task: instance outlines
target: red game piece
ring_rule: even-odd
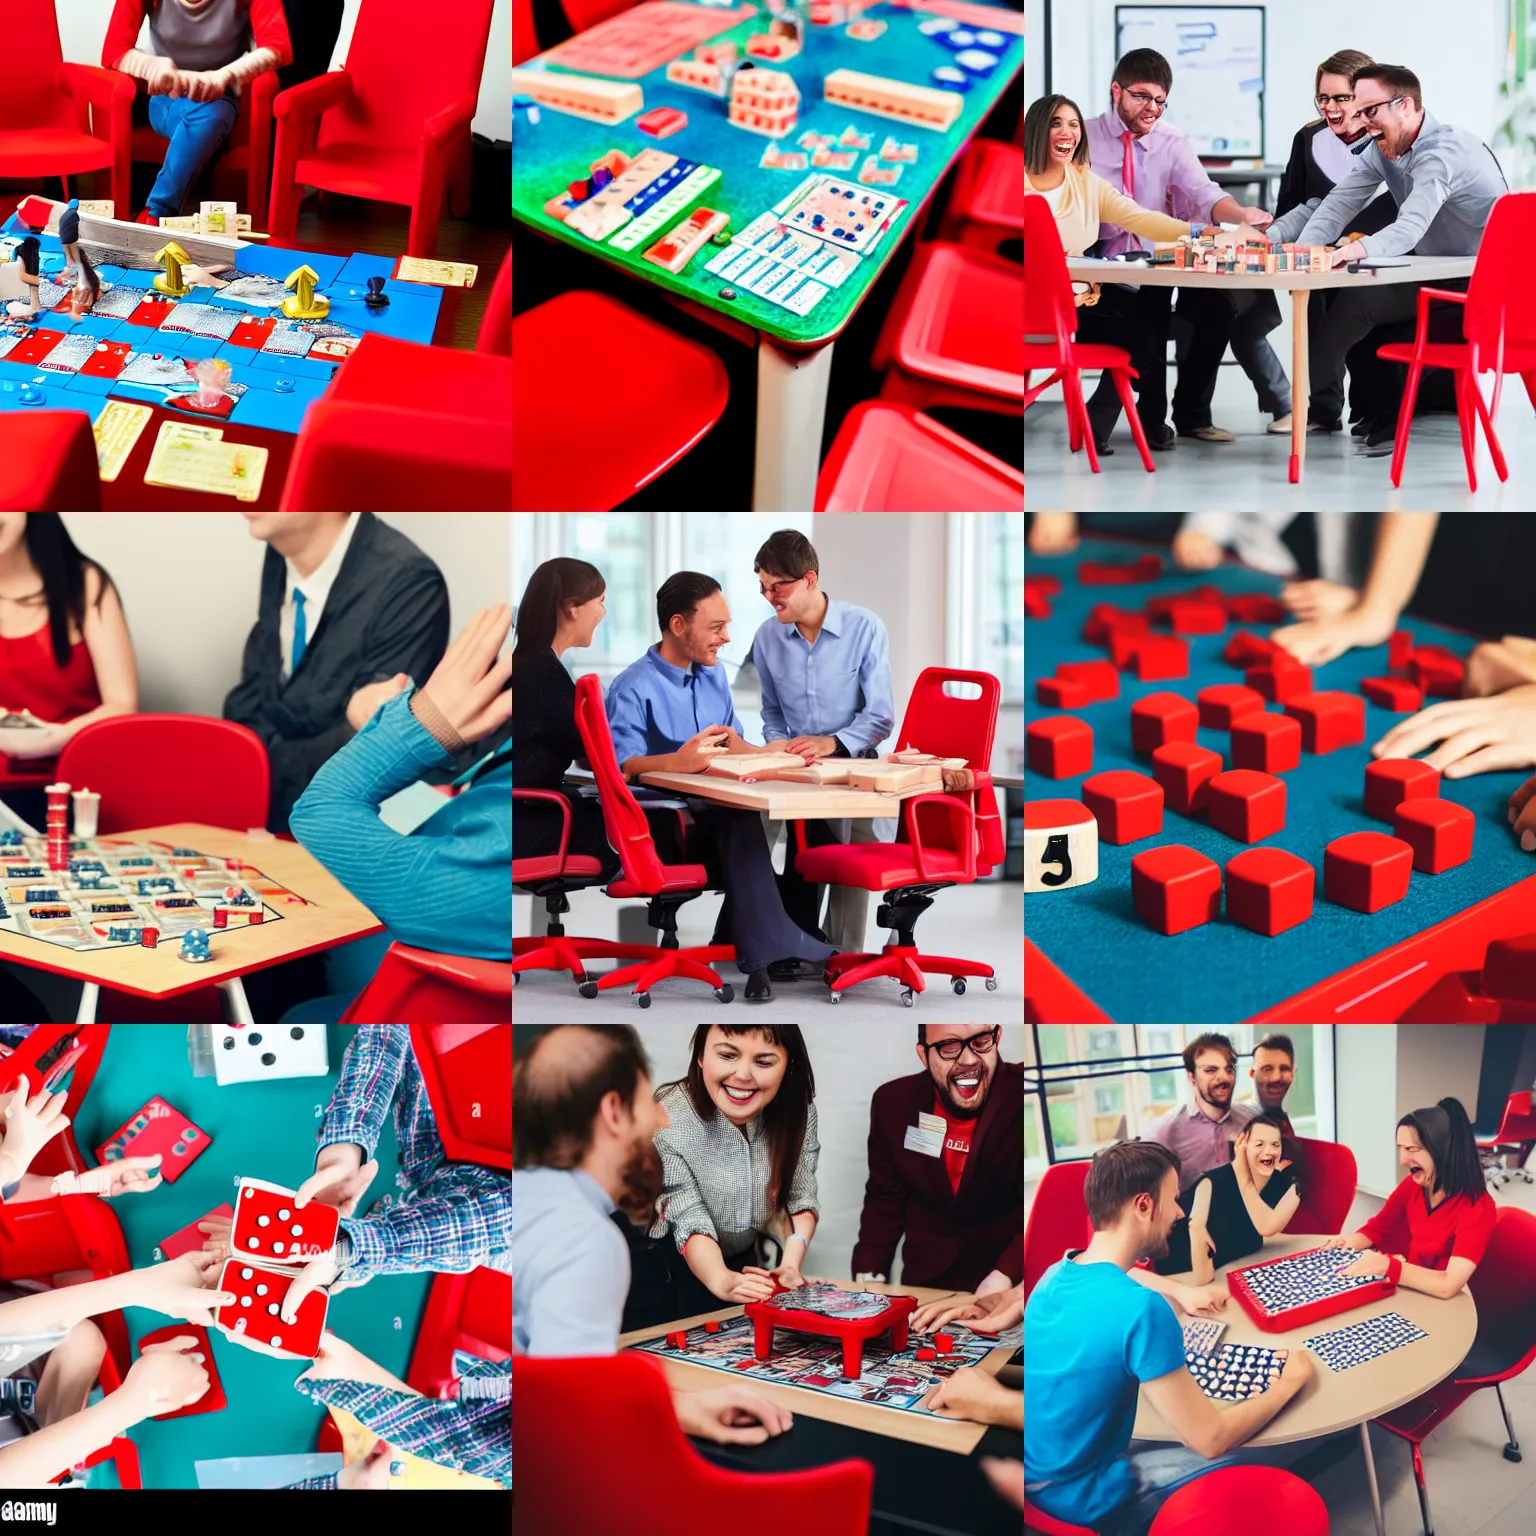
[[[803,1290],[814,1303],[818,1288],[814,1286],[780,1290],[767,1300],[745,1303],[743,1313],[753,1321],[755,1358],[761,1362],[771,1358],[776,1327],[838,1338],[842,1342],[843,1377],[854,1380],[861,1374],[863,1342],[889,1329],[892,1352],[907,1349],[910,1317],[918,1304],[915,1297],[908,1295],[880,1296],[890,1304],[867,1316],[844,1316],[794,1305],[788,1298]]]
[[[1050,778],[1066,778],[1091,771],[1093,750],[1093,731],[1087,723],[1073,716],[1062,715],[1031,723],[1026,730],[1027,765],[1034,771]]]
[[[300,1265],[330,1253],[336,1244],[340,1218],[337,1209],[311,1201],[301,1211],[295,1207],[295,1191],[260,1180],[242,1177],[238,1186],[235,1219],[230,1241],[230,1254],[272,1265]]]
[[[1423,694],[1415,684],[1401,679],[1385,677],[1362,678],[1359,685],[1362,693],[1371,702],[1396,712],[1415,712],[1423,706]]]
[[[1299,766],[1303,732],[1298,721],[1288,716],[1265,713],[1246,716],[1233,725],[1230,738],[1233,767],[1274,774],[1291,770]]]
[[[1310,692],[1312,688],[1312,675],[1310,669],[1277,650],[1270,660],[1248,668],[1245,672],[1245,685],[1262,695],[1269,703],[1284,703],[1291,697]]]
[[[933,1346],[939,1354],[947,1354],[952,1352],[953,1346],[953,1336],[946,1333],[936,1333],[932,1335]]]
[[[1328,843],[1325,852],[1324,883],[1327,900],[1364,913],[1374,913],[1403,898],[1408,890],[1414,850],[1408,842],[1376,832],[1364,831],[1345,835]]]
[[[1133,749],[1139,753],[1149,754],[1159,747],[1175,741],[1195,742],[1199,718],[1196,706],[1186,698],[1173,692],[1156,692],[1137,700],[1131,707],[1131,725]]]
[[[1271,938],[1311,918],[1315,887],[1315,873],[1310,863],[1280,848],[1267,847],[1244,850],[1227,863],[1225,871],[1227,914],[1234,922]]]
[[[1090,644],[1105,645],[1110,634],[1117,630],[1127,633],[1144,634],[1150,632],[1150,621],[1145,614],[1131,610],[1123,609],[1108,603],[1099,603],[1092,608],[1082,631],[1082,638]]]
[[[1030,618],[1051,618],[1053,610],[1048,598],[1026,586],[1024,597],[1025,617]]]
[[[1420,687],[1426,696],[1456,697],[1460,695],[1465,669],[1463,660],[1441,647],[1415,647],[1408,664],[1413,682]]]
[[[1209,729],[1228,730],[1241,718],[1264,712],[1265,700],[1254,690],[1237,684],[1218,684],[1201,689],[1197,695],[1200,727]]]
[[[667,137],[687,126],[688,122],[687,114],[679,109],[668,107],[657,107],[646,112],[636,119],[636,128],[659,139]]]
[[[1404,630],[1395,630],[1388,639],[1388,668],[1400,669],[1408,666],[1414,647],[1414,638],[1411,632]]]
[[[1365,702],[1361,696],[1337,691],[1320,691],[1296,695],[1285,702],[1285,713],[1299,720],[1302,728],[1304,750],[1321,755],[1343,747],[1362,744],[1365,732]]]
[[[1112,663],[1118,668],[1124,670],[1129,668],[1139,647],[1147,637],[1146,631],[1137,631],[1117,625],[1109,628],[1106,641]]]
[[[1043,677],[1037,680],[1036,691],[1038,702],[1056,708],[1083,708],[1092,701],[1090,689],[1081,682],[1051,677]]]
[[[1113,770],[1094,774],[1081,785],[1081,798],[1097,820],[1100,838],[1107,843],[1124,844],[1157,834],[1162,829],[1164,792],[1158,783],[1142,774],[1124,770]]]
[[[1290,617],[1287,611],[1276,597],[1263,593],[1246,593],[1227,596],[1225,600],[1226,611],[1234,621],[1241,623],[1282,623]]]
[[[1187,641],[1177,636],[1148,636],[1142,637],[1131,658],[1131,663],[1138,679],[1144,681],[1178,679],[1189,675],[1189,650]]]
[[[1254,843],[1284,828],[1286,811],[1286,787],[1283,780],[1265,773],[1244,769],[1236,769],[1215,775],[1206,785],[1206,809],[1212,826],[1239,841]]]
[[[1062,589],[1062,583],[1059,577],[1048,575],[1027,575],[1025,579],[1025,591],[1036,591],[1046,598],[1051,598],[1059,594]]]
[[[143,1334],[138,1342],[138,1354],[142,1355],[149,1346],[190,1335],[196,1342],[180,1352],[188,1354],[202,1354],[201,1363],[209,1375],[209,1385],[203,1396],[191,1404],[176,1410],[152,1415],[155,1420],[167,1420],[219,1411],[228,1405],[216,1367],[214,1354],[207,1329],[199,1325],[181,1322]]]
[[[931,1347],[925,1347],[915,1350],[915,1359],[920,1362],[928,1361],[932,1361],[936,1359],[936,1350]]]
[[[1422,873],[1437,874],[1470,860],[1475,822],[1474,814],[1462,805],[1432,796],[1420,798],[1404,798],[1395,806],[1392,816],[1395,835],[1413,848],[1413,867]]]
[[[1231,637],[1221,654],[1221,659],[1231,665],[1242,667],[1264,664],[1276,655],[1278,650],[1274,643],[1240,629]]]
[[[1227,625],[1227,616],[1224,608],[1220,604],[1186,601],[1174,601],[1169,610],[1169,621],[1174,634],[1195,635],[1218,634],[1224,631]]]
[[[1206,782],[1222,771],[1223,763],[1219,754],[1192,742],[1174,741],[1156,749],[1152,755],[1152,776],[1163,787],[1167,808],[1188,815],[1204,807]]]
[[[1536,1003],[1536,934],[1527,933],[1513,937],[1494,940],[1488,946],[1482,976],[1482,990],[1485,995],[1502,999]]]
[[[1118,697],[1120,689],[1118,672],[1112,662],[1101,660],[1084,662],[1062,663],[1056,667],[1055,676],[1063,682],[1076,682],[1090,689],[1090,702],[1108,701]]]
[[[1133,902],[1138,913],[1156,931],[1171,936],[1201,925],[1219,915],[1221,900],[1221,871],[1217,864],[1192,848],[1174,843],[1135,855],[1131,864]]]
[[[1376,760],[1366,766],[1364,782],[1364,807],[1367,815],[1386,821],[1391,820],[1398,802],[1438,796],[1440,784],[1440,771],[1428,764],[1414,758]]]
[[[234,1211],[231,1205],[224,1203],[165,1239],[158,1244],[159,1254],[166,1260],[173,1260],[185,1254],[202,1248],[209,1236],[198,1229],[198,1223],[220,1218],[233,1221]]]
[[[713,1319],[705,1322],[704,1326],[707,1333],[715,1334],[720,1331],[721,1324],[719,1319]]]
[[[330,1297],[322,1288],[309,1293],[300,1304],[294,1324],[285,1323],[280,1316],[283,1301],[298,1277],[297,1272],[269,1268],[233,1257],[224,1264],[216,1288],[237,1295],[237,1303],[215,1310],[214,1320],[229,1337],[263,1353],[313,1359],[318,1355]]]

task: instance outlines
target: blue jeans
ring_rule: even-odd
[[[221,98],[200,103],[164,95],[152,96],[148,103],[150,127],[169,142],[164,161],[145,207],[158,218],[178,215],[188,189],[230,133],[240,112],[238,98],[228,94]]]

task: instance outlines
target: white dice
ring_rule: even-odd
[[[1097,878],[1099,834],[1096,818],[1082,802],[1069,799],[1026,801],[1024,807],[1025,893],[1065,889],[1090,883]]]
[[[213,1025],[214,1072],[219,1085],[327,1074],[329,1070],[326,1029],[325,1025]]]

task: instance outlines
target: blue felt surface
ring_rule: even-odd
[[[316,287],[323,289],[333,284],[349,258],[343,256],[252,245],[238,254],[237,270],[241,272],[265,274],[283,281],[297,268],[307,265],[317,274],[319,281]]]
[[[297,434],[308,407],[324,393],[325,386],[305,380],[296,380],[293,394],[280,394],[269,389],[251,388],[234,407],[233,421],[241,425],[265,428]]]
[[[1135,854],[1170,843],[1191,846],[1223,866],[1247,846],[1211,829],[1204,819],[1165,810],[1162,832],[1127,845],[1099,844],[1099,877],[1087,886],[1026,897],[1026,935],[1108,1014],[1118,1021],[1218,1023],[1243,1020],[1535,873],[1536,859],[1521,850],[1507,823],[1506,802],[1527,773],[1509,772],[1442,781],[1440,796],[1472,809],[1477,818],[1471,861],[1435,876],[1413,872],[1407,897],[1376,914],[1361,914],[1326,901],[1323,892],[1323,854],[1328,841],[1359,829],[1391,833],[1391,825],[1365,816],[1361,798],[1371,745],[1402,718],[1367,701],[1365,743],[1320,756],[1303,753],[1299,768],[1286,773],[1287,815],[1285,829],[1256,846],[1279,846],[1311,862],[1317,874],[1312,918],[1273,939],[1251,932],[1226,917],[1172,938],[1156,933],[1135,913],[1131,897],[1130,864]],[[1209,582],[1228,591],[1278,592],[1278,581],[1233,565],[1202,573],[1179,573],[1166,556],[1161,580],[1130,586],[1079,586],[1076,575],[1079,559],[1133,559],[1146,545],[1093,539],[1069,557],[1029,557],[1029,573],[1057,575],[1063,584],[1049,619],[1029,619],[1026,628],[1026,722],[1070,712],[1094,729],[1093,773],[1120,768],[1150,775],[1150,760],[1132,753],[1129,710],[1138,697],[1169,690],[1194,700],[1199,690],[1217,682],[1242,682],[1242,673],[1219,658],[1238,627],[1267,635],[1273,627],[1230,624],[1221,635],[1189,636],[1191,667],[1188,679],[1143,683],[1121,672],[1119,698],[1071,711],[1052,711],[1036,703],[1035,683],[1062,662],[1103,659],[1107,653],[1080,639],[1087,613],[1099,601],[1134,609],[1154,598]],[[1357,692],[1360,678],[1387,674],[1387,647],[1352,651],[1314,671],[1316,689]],[[1025,768],[1025,799],[1079,798],[1085,775],[1053,781]],[[1406,616],[1399,627],[1463,656],[1476,639]],[[1201,729],[1197,739],[1231,766],[1228,733]]]
[[[93,414],[91,403],[86,396],[72,395],[57,384],[51,382],[41,386],[46,399],[32,406],[22,403],[18,392],[10,392],[0,383],[0,410],[62,410],[66,409],[83,410]]]

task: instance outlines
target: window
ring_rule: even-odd
[[[1124,1101],[1124,1087],[1121,1083],[1098,1084],[1094,1088],[1094,1110],[1097,1115],[1119,1114],[1123,1111]]]
[[[949,664],[992,673],[1000,679],[1003,704],[1023,703],[1023,616],[1024,522],[1022,513],[950,513],[946,641]]]
[[[1153,1073],[1149,1080],[1149,1088],[1154,1107],[1170,1107],[1178,1102],[1179,1094],[1178,1078],[1174,1073]]]
[[[1118,1039],[1116,1029],[1090,1029],[1088,1033],[1088,1057],[1111,1058],[1118,1054]]]

